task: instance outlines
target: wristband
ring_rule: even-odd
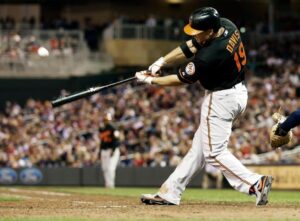
[[[188,46],[186,42],[185,42],[181,44],[180,47],[182,51],[186,58],[190,58],[194,56],[194,55]]]

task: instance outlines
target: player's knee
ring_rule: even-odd
[[[212,162],[211,161],[215,156],[211,154],[213,153],[210,152],[208,153],[204,153],[205,162],[208,163]]]
[[[209,163],[214,159],[223,154],[226,154],[227,150],[228,151],[225,147],[224,149],[216,148],[217,149],[213,149],[209,151],[204,152],[204,157],[206,162]]]

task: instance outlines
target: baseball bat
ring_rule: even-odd
[[[51,101],[52,107],[57,107],[80,99],[86,97],[90,96],[96,93],[105,89],[107,89],[124,83],[135,80],[137,78],[135,77],[131,77],[117,82],[102,86],[98,86],[89,88],[85,90],[75,93],[62,97],[60,97],[56,99]]]

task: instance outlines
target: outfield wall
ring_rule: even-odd
[[[59,167],[57,168],[28,168],[15,170],[10,168],[0,168],[0,185],[30,185],[53,186],[104,186],[103,174],[100,167],[69,168],[67,167]],[[117,169],[116,180],[116,186],[129,187],[157,187],[161,185],[172,172],[175,168],[170,167],[120,167]],[[262,165],[258,166],[249,166],[249,169],[257,172],[257,173],[270,175],[274,176],[273,189],[291,189],[295,190],[296,189],[300,190],[300,165],[277,165],[273,166],[267,165]],[[189,185],[191,187],[201,187],[203,175],[203,171],[201,171],[193,178]],[[224,188],[229,187],[228,183],[224,180]]]
[[[31,168],[14,170],[10,168],[0,168],[0,185],[30,185],[53,186],[104,186],[103,174],[100,167],[69,168],[67,167],[59,167],[57,168]],[[174,168],[168,167],[147,167],[143,168],[137,167],[120,167],[117,169],[116,180],[116,186],[120,186],[127,187],[125,186],[156,187],[160,186],[167,177],[173,172]],[[200,187],[201,185],[203,173],[200,172],[194,177],[189,186],[194,187]]]

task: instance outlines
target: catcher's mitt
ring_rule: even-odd
[[[276,133],[279,125],[281,123],[286,119],[282,114],[278,113],[274,113],[272,116],[273,120],[277,123],[272,127],[270,134],[270,143],[272,147],[273,148],[277,148],[284,145],[289,143],[291,141],[292,137],[292,131],[289,131],[285,136],[281,136]]]
[[[270,134],[270,143],[272,147],[273,148],[277,148],[284,145],[289,143],[291,141],[292,137],[292,131],[290,131],[284,136],[277,135],[276,132],[279,125],[279,122],[272,127]]]

